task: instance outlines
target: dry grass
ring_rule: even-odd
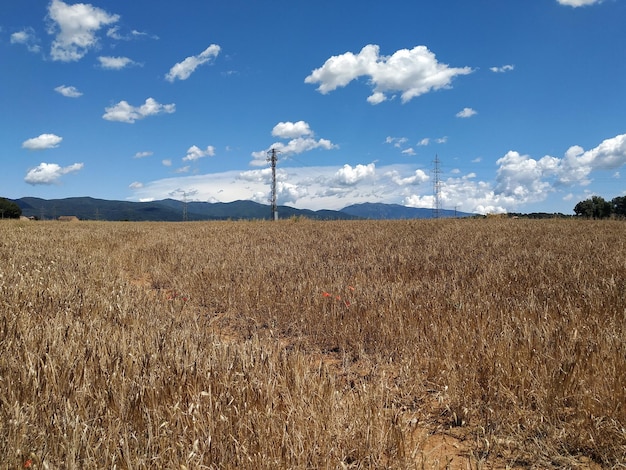
[[[454,220],[378,222],[316,222],[296,219],[278,222],[160,223],[106,223],[4,222],[0,224],[0,468],[304,468],[625,468],[626,460],[626,225],[617,221]]]

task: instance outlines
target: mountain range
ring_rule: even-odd
[[[171,199],[167,199],[149,202],[138,202],[107,200],[88,197],[77,197],[61,199],[45,199],[30,197],[11,200],[21,208],[23,216],[47,220],[56,219],[61,216],[75,216],[81,220],[126,221],[174,221],[227,220],[254,219],[258,220],[271,218],[271,206],[247,200],[243,200],[225,203],[187,202]],[[318,210],[298,209],[288,206],[278,206],[279,218],[302,217],[321,220],[388,219],[415,219],[434,218],[433,209],[408,207],[396,204],[370,203],[349,205],[341,210]],[[448,210],[441,210],[440,217],[466,217],[474,214]]]

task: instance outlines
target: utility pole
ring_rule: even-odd
[[[277,201],[276,178],[277,151],[273,147],[268,153],[267,161],[270,162],[272,171],[271,196],[271,219],[275,221],[278,220]]]
[[[188,221],[188,215],[187,196],[187,192],[184,191],[183,194],[183,221],[186,222]]]
[[[440,176],[441,172],[440,167],[440,161],[437,154],[434,161],[433,178],[433,192],[434,196],[433,213],[433,218],[439,219],[441,215],[441,183]]]

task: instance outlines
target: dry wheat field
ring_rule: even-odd
[[[0,225],[0,469],[103,469],[347,469],[626,468],[626,226],[623,221],[542,220],[316,221],[293,219],[280,221],[171,223],[43,222],[3,221]]]

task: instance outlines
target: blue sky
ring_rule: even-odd
[[[32,0],[11,0],[0,5],[0,156],[3,166],[0,196],[14,198],[33,196],[49,199],[78,196],[139,201],[170,198],[216,202],[249,199],[268,204],[271,172],[266,160],[270,147],[278,149],[278,203],[309,209],[339,209],[354,203],[381,202],[428,208],[433,206],[433,160],[439,156],[442,207],[470,212],[572,212],[576,202],[596,194],[608,199],[626,194],[626,2],[622,0],[441,0],[436,2],[352,0],[285,1],[231,0],[227,2],[143,0],[101,0],[90,3]]]

